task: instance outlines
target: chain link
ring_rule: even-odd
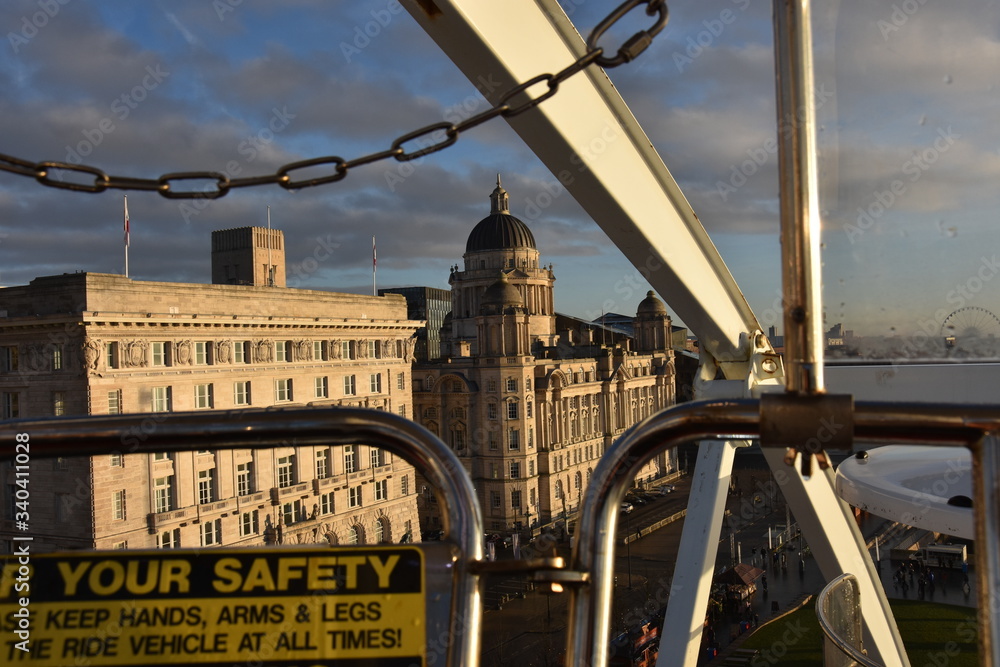
[[[235,179],[216,171],[191,171],[165,174],[155,179],[112,176],[95,167],[55,161],[33,162],[0,153],[0,170],[33,178],[50,187],[82,192],[98,193],[109,189],[154,191],[169,199],[214,199],[226,195],[231,189],[273,184],[291,190],[321,185],[342,180],[351,168],[391,158],[401,162],[415,159],[441,150],[455,143],[461,133],[499,116],[512,117],[531,109],[557,93],[560,83],[595,63],[607,69],[617,67],[634,59],[648,47],[652,40],[664,27],[668,18],[666,0],[627,0],[596,26],[587,39],[587,52],[572,64],[555,74],[541,74],[505,92],[494,107],[457,123],[439,122],[423,127],[397,138],[388,149],[348,160],[338,156],[326,156],[285,164],[275,174]],[[597,42],[610,28],[632,10],[645,5],[645,14],[658,17],[651,29],[637,32],[619,48],[614,57],[606,57]],[[292,180],[291,171],[332,164],[332,175]],[[544,81],[548,89],[540,96],[513,103],[515,98]],[[213,182],[210,186],[177,190],[174,185],[181,181],[198,181]],[[434,143],[411,151],[404,149],[403,144],[424,138]],[[93,181],[55,179],[52,174],[93,176]]]

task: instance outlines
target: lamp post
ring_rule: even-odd
[[[626,512],[626,541],[627,561],[628,589],[632,589],[631,581],[632,583],[631,559],[630,548],[631,543],[630,516],[628,512]]]

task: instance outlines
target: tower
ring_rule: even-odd
[[[212,231],[212,284],[227,284],[286,287],[285,255],[282,231],[263,227],[244,227]]]
[[[538,339],[550,345],[555,334],[555,317],[553,295],[554,277],[550,268],[539,266],[539,253],[532,233],[525,223],[510,213],[508,192],[503,188],[498,174],[496,187],[490,195],[491,212],[473,228],[468,238],[464,259],[464,270],[454,267],[449,279],[452,292],[451,330],[448,336],[452,350],[457,350],[461,341],[467,342],[472,354],[478,353],[479,325],[477,321],[483,305],[484,293],[497,282],[498,276],[502,273],[508,285],[520,295],[521,305],[528,316],[527,323],[529,340]]]

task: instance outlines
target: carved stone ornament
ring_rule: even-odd
[[[97,372],[102,352],[102,346],[100,342],[92,339],[85,341],[82,349],[84,364],[84,369],[89,373]]]
[[[215,359],[217,363],[223,364],[227,364],[231,362],[233,349],[231,340],[224,340],[215,342]]]
[[[147,341],[133,340],[122,343],[122,348],[124,351],[122,358],[124,365],[131,367],[144,367],[148,365],[146,353],[148,346]]]
[[[273,346],[269,340],[257,340],[253,342],[254,354],[254,361],[258,363],[270,363],[273,359]]]
[[[178,365],[189,365],[192,360],[191,348],[192,344],[190,340],[184,340],[178,342],[176,345],[176,361]]]

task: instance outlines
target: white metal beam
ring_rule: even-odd
[[[555,95],[530,111],[509,119],[510,125],[660,294],[699,338],[700,346],[720,362],[728,377],[745,379],[750,346],[746,336],[760,327],[732,276],[679,187],[603,70],[593,66],[562,83]],[[555,0],[404,0],[404,5],[421,26],[493,104],[512,86],[544,73],[556,73],[572,63],[587,50],[584,41]],[[530,91],[535,97],[547,91],[543,83]]]

